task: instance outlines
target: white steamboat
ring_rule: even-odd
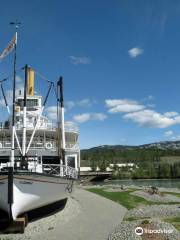
[[[46,98],[42,100],[42,96],[34,95],[34,71],[26,65],[25,70],[25,76],[24,95],[20,94],[15,97],[14,106],[14,117],[12,108],[12,114],[11,114],[4,94],[4,99],[10,115],[8,120],[1,124],[0,129],[0,208],[7,213],[10,219],[14,220],[20,215],[24,213],[47,205],[68,197],[69,191],[72,191],[73,180],[77,179],[80,162],[80,154],[78,142],[78,128],[73,122],[64,122],[63,90],[62,89],[62,79],[59,80],[57,86],[57,123],[53,124],[48,118],[43,115],[43,112],[52,84],[51,82]]]

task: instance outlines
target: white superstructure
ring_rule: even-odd
[[[68,193],[72,191],[73,184],[73,180],[78,178],[78,174],[80,167],[80,151],[78,141],[79,132],[77,126],[72,122],[64,122],[63,97],[57,99],[61,104],[57,105],[57,122],[53,124],[43,113],[47,97],[43,100],[42,96],[34,95],[34,74],[32,69],[29,69],[29,76],[27,88],[23,95],[19,93],[15,100],[15,111],[14,113],[15,123],[14,127],[15,131],[15,135],[13,146],[12,144],[12,115],[4,122],[0,124],[0,208],[8,214],[9,218],[15,220],[19,215],[29,211],[63,199],[68,197]],[[58,81],[57,88],[60,86],[62,96],[62,80]]]
[[[57,124],[50,121],[47,117],[42,115],[39,120],[36,132],[30,145],[29,150],[27,154],[29,165],[32,165],[32,162],[37,160],[41,164],[57,164],[58,152],[58,131],[62,130],[57,128]],[[80,165],[80,153],[78,141],[78,137],[79,133],[78,128],[75,123],[71,122],[65,122],[64,126],[65,130],[65,154],[66,162],[65,164],[75,168],[78,172]],[[42,96],[28,96],[27,101],[26,126],[26,148],[28,147],[31,137],[33,131],[37,122],[37,120],[42,110]],[[9,160],[11,148],[11,122],[10,117],[8,120],[0,124],[0,170]],[[23,97],[20,93],[20,95],[16,97],[16,101],[15,126],[18,138],[20,143],[22,143],[23,133]],[[20,162],[21,154],[16,141],[15,143],[15,162]]]

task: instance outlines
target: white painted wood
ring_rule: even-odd
[[[14,176],[14,182],[13,186],[14,196],[14,202],[12,205],[12,215],[14,220],[21,214],[28,211],[41,207],[68,197],[67,187],[71,182],[67,179],[63,179],[59,177],[51,177],[40,175],[33,174],[31,175],[18,175],[20,174]],[[7,179],[5,180],[0,180],[0,208],[9,213],[9,206],[7,196],[8,188]],[[0,179],[4,177],[1,174]]]

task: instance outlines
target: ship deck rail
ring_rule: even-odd
[[[78,177],[78,173],[75,168],[65,165],[57,164],[42,164],[43,170],[43,172],[51,175],[61,176],[65,176],[69,178],[77,179]]]
[[[58,127],[58,125],[57,123],[48,121],[48,122],[40,123],[37,129],[37,130],[56,131]],[[65,132],[69,132],[78,133],[79,131],[78,126],[73,122],[65,122],[64,128],[65,126]],[[11,130],[11,126],[10,122],[6,122],[8,121],[4,122],[0,122],[0,131],[5,130]],[[31,122],[27,121],[27,131],[29,130],[33,130],[35,126],[33,122]],[[16,124],[16,131],[24,129],[22,124]]]
[[[59,164],[41,164],[42,168],[38,168],[38,166],[37,162],[35,162],[33,167],[31,163],[31,168],[28,168],[27,172],[32,173],[45,174],[54,176],[65,177],[72,179],[78,179],[78,171],[74,168],[70,166]],[[8,163],[0,164],[0,173],[3,172],[7,171],[7,170],[10,165],[9,161]],[[19,168],[15,170],[16,174],[18,172],[21,172],[20,168]]]
[[[57,141],[50,140],[45,142],[43,141],[34,141],[31,143],[30,150],[41,149],[50,150],[55,151],[56,150],[58,146]],[[66,142],[65,147],[66,150],[78,150],[79,148],[79,144],[77,142],[75,143],[70,142]],[[11,141],[0,141],[0,151],[4,151],[6,149],[11,149]],[[15,143],[15,149],[18,149],[18,146],[16,142]]]

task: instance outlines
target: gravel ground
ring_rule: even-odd
[[[169,192],[180,193],[180,189],[178,188],[159,188],[159,191],[164,192]]]
[[[28,224],[24,234],[0,235],[0,239],[7,240],[5,239],[12,240],[10,239],[17,240],[57,240],[61,239],[64,240],[102,240],[107,239],[109,233],[113,231],[117,224],[121,222],[127,210],[120,205],[112,201],[94,194],[82,189],[76,188],[70,199],[68,200],[67,205],[64,210],[51,216],[42,219]]]
[[[137,240],[146,239],[144,235],[144,233],[142,236],[138,236],[135,232],[135,228],[141,226],[142,221],[134,221],[132,222],[123,222],[116,227],[114,231],[114,232],[109,235],[108,240]],[[148,234],[150,235],[148,239],[152,239],[152,240],[156,239],[171,240],[179,240],[180,238],[180,234],[172,225],[168,223],[162,222],[159,220],[153,220],[151,221],[152,225],[147,229],[154,230],[160,230],[164,232],[163,235],[164,236],[159,236],[162,234],[156,233],[156,235]],[[168,233],[167,234],[167,229],[170,232]],[[144,228],[147,228],[145,225]],[[166,230],[166,234],[165,232]]]
[[[138,224],[137,220],[136,222],[123,222],[116,227],[114,231],[114,232],[109,235],[108,240],[138,240],[142,238],[140,237],[139,236],[135,234],[135,229],[138,225]]]
[[[141,191],[137,191],[130,193],[133,195],[142,197],[147,200],[149,201],[160,202],[180,202],[180,198],[174,195],[168,194],[164,194],[164,196],[160,196],[159,194],[150,194],[144,191],[139,190]]]
[[[169,240],[179,240],[180,238],[180,232],[173,226],[169,223],[163,222],[159,220],[160,221],[156,221],[155,224],[156,228],[159,229],[164,229],[168,230],[166,229],[171,230],[171,229],[173,230],[172,233],[167,234],[169,233],[164,234],[167,238]]]
[[[176,204],[172,204],[174,205],[156,205],[144,206],[129,210],[126,215],[126,218],[130,217],[141,218],[160,218],[172,216],[180,216],[180,206]]]

